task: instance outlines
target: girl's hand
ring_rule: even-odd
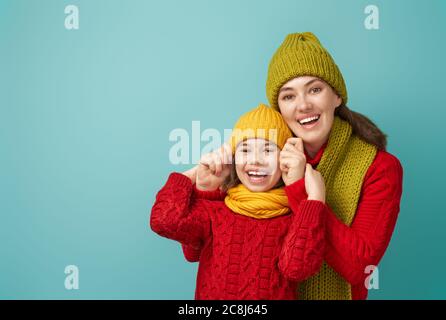
[[[311,164],[307,164],[305,172],[305,186],[308,197],[307,200],[317,200],[325,203],[325,199],[326,193],[324,180],[320,172],[312,168]]]
[[[231,172],[232,162],[232,150],[230,146],[225,143],[222,147],[215,151],[204,155],[202,157],[197,168],[196,177],[196,186],[198,190],[208,191],[212,191],[216,190],[220,187]]]
[[[293,137],[288,139],[280,154],[279,162],[282,173],[282,178],[286,186],[288,186],[304,177],[305,172],[306,158],[303,147],[303,139]]]
[[[192,168],[182,173],[182,174],[186,176],[191,180],[191,181],[193,185],[196,181],[196,174],[198,167],[198,165],[197,165]]]

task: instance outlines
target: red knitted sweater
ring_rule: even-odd
[[[201,248],[195,299],[253,300],[258,299],[296,299],[297,283],[318,272],[323,260],[326,215],[325,205],[320,201],[303,200],[292,187],[286,188],[292,213],[269,219],[257,219],[234,213],[221,201],[215,201],[197,197],[197,193],[189,178],[179,173],[172,173],[164,187],[157,194],[150,218],[150,227],[159,235],[178,241],[187,246]]]
[[[402,192],[402,181],[403,171],[399,160],[394,156],[384,151],[378,151],[377,155],[366,173],[356,214],[351,226],[347,226],[340,221],[329,207],[325,205],[326,227],[324,259],[332,268],[352,285],[352,298],[356,300],[367,298],[368,291],[364,284],[365,279],[369,274],[364,273],[368,264],[377,266],[389,244],[395,226],[399,211]],[[288,194],[298,201],[306,198],[304,178],[287,188]],[[201,250],[183,244],[182,248],[186,259],[191,262],[199,261]],[[197,197],[212,200],[224,199],[224,194],[217,192],[200,192],[196,190]],[[306,154],[308,163],[316,167],[320,160],[327,144],[325,144],[313,159]]]

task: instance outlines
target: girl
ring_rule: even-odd
[[[195,299],[296,299],[297,284],[317,272],[321,266],[324,249],[325,223],[325,191],[322,176],[309,166],[305,172],[305,200],[292,189],[303,187],[297,181],[305,164],[305,157],[300,156],[302,146],[289,146],[280,152],[287,141],[292,142],[290,131],[278,112],[264,105],[260,105],[240,118],[233,131],[229,147],[225,146],[219,151],[203,157],[198,166],[182,174],[172,173],[164,187],[158,192],[150,219],[151,229],[160,235],[180,242],[186,246],[201,250]],[[223,201],[210,200],[200,195],[204,190],[217,189],[219,185],[228,192]]]

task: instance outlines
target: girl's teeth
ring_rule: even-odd
[[[267,174],[263,172],[257,172],[251,171],[247,173],[250,175],[252,175],[263,176]]]

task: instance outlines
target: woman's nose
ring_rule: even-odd
[[[297,104],[297,108],[296,109],[300,112],[305,113],[312,110],[312,105],[310,101],[304,96],[304,97],[300,99]]]

